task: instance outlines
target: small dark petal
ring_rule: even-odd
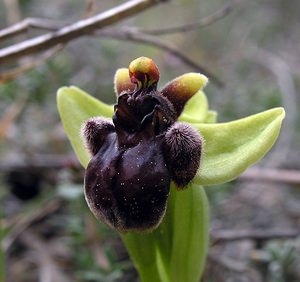
[[[179,95],[177,94],[178,90],[178,85],[175,83],[170,83],[164,87],[161,91],[163,96],[167,97],[172,104],[176,111],[177,115],[178,118],[182,112],[187,100],[178,98]]]
[[[164,144],[163,148],[163,152],[167,162],[170,168],[172,180],[177,184],[178,188],[184,188],[194,177],[199,169],[201,156],[202,148],[203,143],[202,138],[196,129],[189,125],[184,123],[176,122],[173,126],[169,128],[165,136]]]
[[[113,123],[106,119],[98,117],[94,117],[96,118],[91,118],[84,123],[81,129],[81,132],[87,147],[90,152],[93,156],[98,152],[105,140],[108,134],[114,132],[115,130]]]
[[[200,90],[205,86],[207,82],[207,78],[205,76],[198,73],[189,73],[180,76],[176,78],[163,87],[161,90],[162,95],[168,98],[173,105],[177,113],[177,118],[181,114],[187,101]]]
[[[129,132],[135,131],[135,130],[139,129],[140,125],[140,121],[135,113],[134,108],[127,102],[130,98],[130,94],[126,93],[122,93],[118,98],[118,102],[115,106],[115,112],[113,117],[113,121],[117,131],[117,133],[119,129],[123,130],[127,130]]]
[[[159,101],[160,107],[164,113],[164,120],[161,120],[161,122],[165,122],[166,118],[168,121],[168,123],[169,125],[174,123],[177,119],[177,114],[173,105],[167,97],[163,96],[161,92],[157,91],[156,90],[155,95],[156,99]]]

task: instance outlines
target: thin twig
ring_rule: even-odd
[[[26,18],[24,20],[4,29],[0,30],[0,39],[3,40],[14,36],[18,34],[20,34],[32,28],[51,31],[55,31],[62,27],[66,25],[66,23],[61,22],[61,23],[56,20],[45,19],[37,18]]]
[[[190,66],[196,70],[208,76],[217,86],[222,87],[224,86],[224,83],[214,74],[201,65],[195,62],[189,58],[179,50],[172,45],[150,35],[143,34],[139,32],[129,31],[121,31],[105,30],[107,31],[98,32],[97,35],[113,38],[119,40],[124,40],[133,41],[153,46],[161,49],[166,51],[170,53],[174,56],[178,58],[184,63]],[[18,24],[7,29],[3,30],[2,35],[0,30],[0,36],[12,36],[16,34],[20,33],[29,28],[32,27],[30,19],[23,24]],[[62,24],[54,21],[47,21],[43,23],[41,19],[35,19],[36,27],[48,29],[54,29]],[[27,70],[41,63],[44,56],[43,56],[35,62],[37,63],[32,62],[21,68],[22,69],[17,68],[18,73],[22,73]],[[0,74],[0,82],[8,80],[13,77],[16,72],[14,71],[2,74]],[[47,53],[44,60],[49,58],[49,53]]]
[[[205,67],[197,63],[191,59],[179,50],[172,44],[167,43],[153,36],[139,33],[140,32],[126,31],[105,30],[97,33],[100,36],[113,38],[119,40],[133,41],[153,46],[159,48],[168,52],[180,60],[194,69],[208,76],[211,81],[215,83],[219,87],[224,87],[224,82],[214,74]]]
[[[0,84],[5,83],[16,78],[18,76],[34,68],[43,63],[50,58],[56,54],[61,50],[62,50],[64,46],[62,45],[57,45],[49,50],[45,51],[42,55],[35,59],[28,61],[27,61],[22,65],[11,70],[6,72],[0,73]]]
[[[178,33],[190,31],[208,26],[222,19],[231,12],[232,12],[237,1],[233,1],[226,4],[221,8],[215,12],[203,18],[196,22],[185,24],[180,26],[164,27],[156,29],[142,29],[130,28],[130,27],[125,29],[125,31],[132,31],[149,34],[150,35],[162,35],[174,33]]]
[[[51,34],[54,36],[51,40],[46,38],[47,34],[43,36],[37,37],[1,50],[0,51],[0,61],[9,61],[16,57],[22,56],[27,54],[27,52],[32,53],[41,49],[37,46],[42,46],[41,48],[46,49],[56,42],[63,42],[65,43],[72,39],[68,37],[72,35],[76,37],[92,33],[96,29],[100,29],[95,27],[97,21],[99,25],[99,18],[101,14],[89,19],[90,23],[86,24],[85,33],[82,34],[83,27],[79,28],[78,27],[82,21],[62,28],[57,30],[57,28],[61,27],[62,23],[51,20],[46,20],[35,18],[29,18],[13,26],[0,31],[0,38],[7,38],[23,32],[32,27],[41,29],[56,30],[56,32]],[[196,70],[205,74],[218,86],[221,87],[225,84],[214,74],[201,65],[196,63],[179,50],[172,45],[158,39],[153,36],[140,33],[141,32],[127,31],[114,31],[110,30],[108,31],[98,32],[99,35],[120,40],[124,40],[133,41],[153,46],[159,48],[168,52]],[[44,56],[39,60],[31,62],[25,66],[3,74],[0,74],[0,81],[6,81],[42,62]],[[19,46],[24,45],[31,45],[32,49],[28,48],[23,49]],[[46,53],[44,61],[48,58],[49,53]],[[42,41],[35,45],[38,38]],[[16,50],[12,50],[14,46]]]
[[[273,169],[263,168],[253,168],[249,169],[239,176],[239,178],[244,179],[259,180],[277,182],[281,182],[293,184],[300,184],[300,171],[298,170],[275,169]]]
[[[7,63],[17,58],[34,53],[46,50],[59,44],[65,44],[74,39],[88,34],[105,27],[113,24],[121,20],[138,13],[163,1],[156,0],[132,0],[125,3],[104,12],[93,17],[79,21],[70,25],[64,27],[54,32],[48,33],[22,42],[2,49],[0,51],[0,64]]]
[[[267,240],[283,238],[294,238],[300,236],[300,229],[292,229],[290,230],[286,229],[284,230],[254,229],[252,230],[224,230],[212,231],[211,234],[213,241],[217,242],[222,241],[232,241],[249,239],[256,240]]]

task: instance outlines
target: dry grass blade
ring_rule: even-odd
[[[0,120],[0,141],[6,137],[9,131],[9,130],[14,123],[16,119],[19,115],[23,109],[26,103],[26,98],[22,97],[21,97],[12,104],[4,113]]]
[[[53,200],[44,205],[41,205],[41,207],[31,214],[25,217],[24,217],[18,222],[16,224],[12,229],[7,237],[5,237],[2,241],[2,247],[4,251],[7,251],[12,244],[16,239],[19,236],[32,224],[38,220],[56,211],[62,206],[63,202],[60,200]],[[5,225],[5,222],[2,224]]]

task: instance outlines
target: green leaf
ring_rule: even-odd
[[[90,159],[90,155],[86,149],[80,134],[80,130],[82,125],[84,121],[91,117],[98,116],[106,117],[111,118],[113,114],[113,107],[99,101],[77,87],[72,86],[70,87],[63,87],[58,90],[57,97],[57,103],[59,112],[62,122],[65,131],[78,158],[83,167],[86,167]]]
[[[199,172],[194,179],[195,183],[205,185],[209,185],[227,182],[237,177],[247,168],[262,158],[270,149],[275,142],[279,134],[282,122],[285,116],[285,112],[283,108],[276,108],[257,114],[238,120],[226,123],[210,124],[193,124],[199,131],[202,135],[205,141],[204,154]]]

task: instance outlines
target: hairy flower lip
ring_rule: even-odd
[[[141,138],[135,134],[126,134],[122,137],[123,143],[118,142],[119,134],[115,130],[106,136],[101,137],[105,139],[103,145],[90,161],[86,171],[85,180],[85,196],[91,210],[97,218],[101,220],[109,226],[120,231],[126,231],[150,229],[157,227],[165,212],[169,192],[170,178],[166,164],[161,152],[162,135],[154,138]],[[92,129],[88,119],[86,128],[90,130],[90,134],[94,134],[94,130]],[[106,121],[101,121],[102,126],[108,127]],[[153,189],[154,184],[158,189]],[[90,122],[96,122],[92,118]],[[100,123],[98,127],[101,133]],[[153,168],[149,169],[151,163]],[[148,173],[141,173],[148,170]]]

